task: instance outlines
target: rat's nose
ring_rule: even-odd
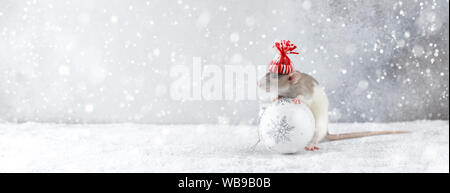
[[[261,83],[259,82],[257,82],[257,86],[260,87],[261,87]]]

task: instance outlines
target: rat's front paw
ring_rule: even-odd
[[[272,103],[280,99],[280,96],[279,96],[275,97],[275,98],[271,100],[271,104]]]
[[[297,104],[301,104],[301,100],[296,98],[295,98],[291,100],[293,102],[291,103]]]

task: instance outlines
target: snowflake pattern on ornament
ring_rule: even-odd
[[[271,120],[268,126],[273,129],[271,129],[266,133],[276,140],[275,141],[276,144],[283,143],[291,141],[288,135],[294,128],[294,127],[288,124],[286,115],[285,117],[284,115],[281,119],[278,115],[275,119]]]

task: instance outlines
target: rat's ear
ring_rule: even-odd
[[[294,71],[296,72],[291,72],[293,73],[289,74],[288,80],[289,79],[290,84],[295,84],[300,80],[301,76],[300,72]]]

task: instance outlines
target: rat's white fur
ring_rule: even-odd
[[[328,129],[328,108],[329,104],[327,96],[323,89],[320,85],[316,84],[314,86],[314,91],[312,97],[304,97],[300,95],[300,96],[296,97],[301,100],[301,102],[306,104],[310,109],[312,112],[314,116],[316,125],[314,126],[316,127],[314,136],[312,141],[315,143],[322,140],[326,138]]]

